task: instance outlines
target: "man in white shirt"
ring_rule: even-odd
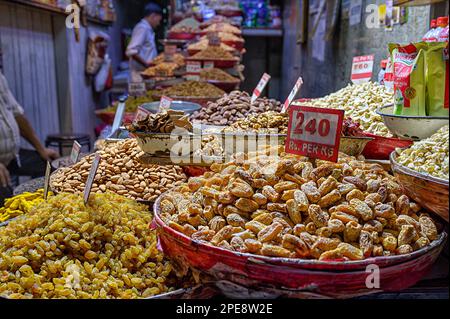
[[[12,195],[11,180],[11,175],[19,175],[37,177],[44,175],[45,171],[45,161],[58,158],[58,154],[53,150],[45,148],[39,140],[35,132],[24,114],[23,108],[18,103],[9,89],[6,79],[0,69],[0,207],[4,206],[2,201]],[[20,138],[22,135],[37,151],[23,150],[20,149]]]
[[[150,66],[150,62],[158,55],[155,40],[155,34],[154,30],[158,27],[162,19],[162,9],[158,4],[150,3],[146,5],[144,12],[144,17],[135,27],[133,31],[131,40],[127,48],[126,53],[130,60],[130,78],[131,82],[143,82],[142,77],[140,73]]]

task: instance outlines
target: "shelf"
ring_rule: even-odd
[[[421,6],[428,5],[441,2],[443,2],[446,0],[394,0],[394,6]]]
[[[280,28],[243,28],[242,30],[242,34],[243,36],[264,37],[279,37],[283,36],[283,30]]]

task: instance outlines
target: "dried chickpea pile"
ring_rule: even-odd
[[[148,297],[173,290],[172,268],[170,264],[156,248],[156,235],[149,227],[152,217],[144,205],[111,193],[91,195],[88,207],[84,205],[82,197],[74,194],[60,194],[33,208],[30,214],[0,229],[0,296],[10,298],[137,298]]]
[[[301,102],[302,105],[327,108],[341,109],[345,110],[345,115],[360,123],[363,130],[378,135],[388,137],[392,135],[387,128],[384,123],[381,116],[376,113],[377,108],[393,103],[393,93],[391,93],[382,85],[372,82],[355,85],[352,84],[340,90],[325,97],[306,102]]]
[[[279,161],[263,155],[254,158],[250,161],[235,161],[225,164],[212,164],[211,171],[200,177],[190,178],[188,182],[163,197],[161,204],[161,216],[168,226],[193,238],[229,250],[266,256],[328,260],[361,260],[369,257],[407,254],[426,246],[439,237],[434,221],[403,193],[399,184],[379,165],[366,163],[341,154],[339,164],[317,160],[316,167],[305,158],[282,154]]]
[[[97,192],[102,193],[109,191],[133,199],[140,200],[153,201],[164,192],[180,184],[186,180],[186,176],[180,166],[169,166],[147,165],[141,163],[139,158],[143,153],[138,146],[136,140],[132,139],[128,139],[115,143],[103,150],[98,151],[102,159],[95,177],[92,190],[93,193]],[[51,179],[51,187],[57,192],[79,193],[84,191],[85,185],[95,154],[84,157],[76,164],[69,167],[58,170]]]
[[[443,127],[436,133],[429,138],[415,143],[409,148],[402,151],[397,159],[398,163],[409,168],[421,173],[448,180],[449,178],[449,126],[447,125]]]
[[[28,192],[15,196],[6,200],[4,204],[4,207],[0,208],[0,223],[4,222],[10,219],[21,215],[28,214],[34,206],[44,201],[44,191],[45,190],[41,189],[32,193]],[[49,196],[53,195],[49,191]]]

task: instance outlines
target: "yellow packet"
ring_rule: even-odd
[[[394,44],[389,44],[389,49],[391,53],[391,58],[393,63],[394,85],[394,114],[398,115],[419,116],[426,116],[426,110],[425,106],[426,100],[425,62],[424,50],[427,46],[423,43],[404,45]]]
[[[449,117],[449,82],[448,43],[440,42],[434,42],[432,43],[427,43],[426,56],[425,54],[426,66],[426,78],[427,100],[426,111],[428,116],[434,116]]]

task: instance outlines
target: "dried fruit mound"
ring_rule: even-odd
[[[148,297],[173,290],[173,280],[168,278],[172,273],[171,265],[156,248],[156,234],[148,228],[152,218],[146,207],[124,197],[110,193],[102,194],[92,194],[88,206],[84,205],[82,196],[67,193],[51,197],[48,201],[34,207],[30,214],[12,222],[7,226],[0,229],[0,296],[10,298],[137,298]]]

